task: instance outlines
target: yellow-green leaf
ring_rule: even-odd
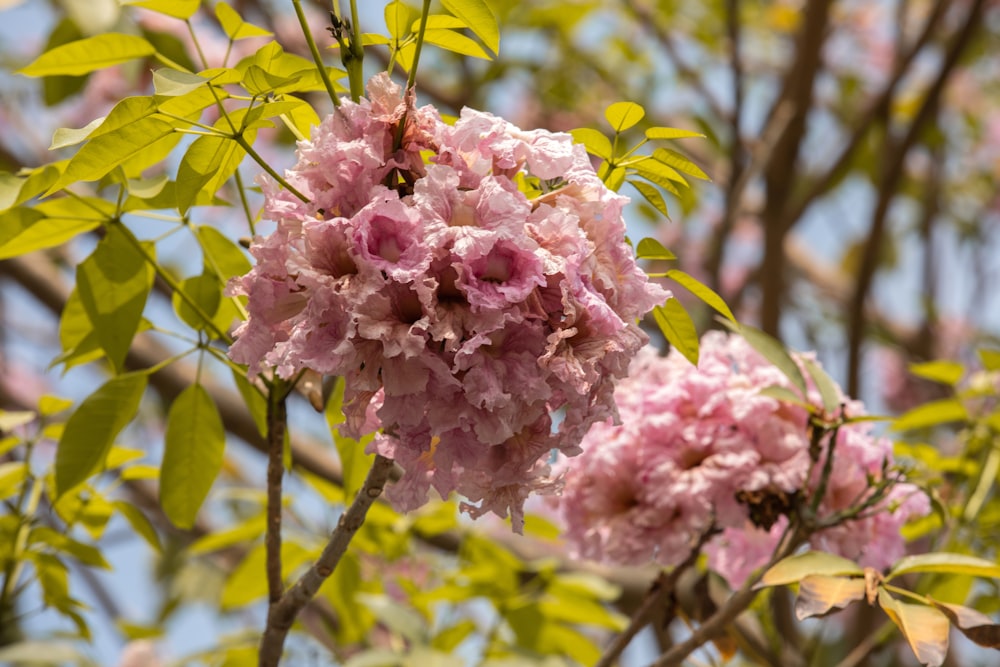
[[[155,551],[162,552],[162,545],[158,533],[150,521],[142,511],[134,505],[124,500],[117,500],[113,502],[115,508],[127,521],[135,532],[141,536]]]
[[[650,157],[646,156],[633,162],[629,160],[628,167],[634,170],[637,174],[677,196],[679,196],[676,183],[688,187],[687,181],[681,174],[671,167]]]
[[[215,6],[215,13],[224,31],[230,39],[234,41],[249,38],[271,36],[273,33],[265,29],[244,21],[240,15],[231,7],[225,2],[218,2]]]
[[[832,378],[821,368],[817,362],[807,357],[803,357],[801,360],[804,367],[811,378],[820,394],[825,413],[830,416],[834,415],[838,410],[843,400],[841,394]]]
[[[654,151],[653,156],[654,159],[679,171],[703,180],[711,180],[704,171],[685,156],[675,151],[663,148],[659,148]]]
[[[636,249],[636,255],[638,259],[663,260],[676,260],[676,255],[666,248],[657,240],[649,237],[648,237],[640,240]]]
[[[200,5],[200,0],[120,0],[121,4],[134,6],[146,9],[179,19],[185,20],[191,18],[197,11]]]
[[[210,79],[198,75],[169,68],[161,68],[153,71],[153,82],[155,95],[171,97],[187,94],[208,83]]]
[[[681,303],[675,298],[669,298],[663,306],[656,306],[653,310],[654,319],[668,342],[693,364],[697,366],[699,357],[699,344],[697,331],[693,322]]]
[[[589,153],[606,160],[611,159],[612,153],[612,145],[610,141],[603,133],[591,128],[577,128],[570,132],[575,142],[583,144]]]
[[[645,135],[647,139],[654,140],[666,140],[682,138],[696,137],[705,138],[704,134],[683,129],[664,127],[653,127],[646,130]]]
[[[657,210],[665,216],[669,218],[669,212],[663,197],[657,189],[651,185],[637,180],[627,180],[643,197],[647,201]]]
[[[742,336],[754,349],[769,361],[787,377],[799,391],[801,396],[807,396],[807,385],[799,367],[782,343],[763,331],[744,324],[738,325],[728,321],[722,320],[723,325]]]
[[[897,600],[880,587],[878,595],[879,604],[904,635],[918,660],[929,667],[939,667],[944,661],[948,650],[950,626],[948,619],[940,610],[928,606],[906,603]]]
[[[188,550],[192,555],[199,555],[208,553],[232,546],[251,543],[264,534],[266,527],[266,517],[263,513],[248,519],[234,527],[220,532],[210,533],[199,539],[190,546]]]
[[[180,319],[196,330],[204,330],[209,327],[209,323],[204,321],[202,317],[181,295],[182,294],[195,303],[204,315],[214,322],[214,317],[219,308],[221,300],[221,287],[215,273],[208,271],[199,275],[190,277],[182,281],[180,293],[173,293],[172,298],[174,309]]]
[[[223,183],[233,175],[247,152],[232,138],[214,135],[200,136],[193,142],[185,153],[178,168],[175,193],[177,200],[177,208],[182,214],[187,212],[203,191],[213,195],[220,189]]]
[[[475,41],[456,31],[443,29],[426,29],[424,35],[425,42],[459,54],[488,60],[492,57]]]
[[[94,219],[92,211],[80,206],[82,216],[76,219],[56,218],[49,218],[41,211],[34,207],[25,206],[12,209],[0,214],[0,260],[18,256],[30,252],[59,245],[80,234],[91,230],[101,225],[101,220]]]
[[[1000,565],[993,561],[967,555],[954,553],[937,552],[906,556],[893,565],[886,577],[886,581],[903,574],[917,572],[931,572],[957,574],[964,574],[985,577],[1000,578]]]
[[[736,319],[723,299],[713,290],[685,272],[678,270],[671,270],[667,272],[667,277],[681,285],[708,305],[732,322],[737,323]]]
[[[77,281],[79,296],[99,342],[116,371],[121,371],[131,342],[139,327],[145,305],[153,283],[154,271],[128,238],[130,234],[119,224],[111,226],[93,253],[77,267]]]
[[[168,413],[165,440],[165,448],[160,479],[160,503],[167,517],[178,527],[188,529],[193,526],[197,513],[222,467],[225,441],[225,434],[220,415],[213,399],[200,384],[194,384],[183,391],[174,401]]]
[[[458,18],[495,54],[499,53],[500,32],[497,20],[487,3],[483,0],[443,0],[442,3],[446,10]]]
[[[965,406],[956,398],[948,398],[923,404],[908,411],[895,420],[892,426],[893,430],[901,431],[925,428],[958,421],[967,421],[969,416]]]
[[[810,551],[805,553],[791,556],[780,561],[766,571],[756,588],[783,585],[799,582],[808,576],[814,575],[837,576],[851,575],[862,576],[865,572],[858,564],[848,559],[831,553],[815,551]]]
[[[605,117],[608,122],[616,133],[624,132],[634,126],[643,119],[645,115],[645,111],[642,106],[633,102],[622,101],[614,103],[608,106],[605,111]]]
[[[796,617],[800,620],[811,617],[825,614],[836,608],[841,609],[853,602],[864,598],[866,589],[865,579],[858,577],[841,577],[815,574],[807,576],[800,580],[798,594],[795,604]]]
[[[34,77],[61,75],[81,75],[135,59],[150,56],[155,53],[154,47],[145,39],[140,36],[117,33],[108,33],[82,39],[59,46],[42,54],[32,63],[17,72]]]
[[[49,149],[50,150],[56,150],[81,143],[87,139],[93,132],[98,127],[105,121],[106,117],[100,117],[92,121],[82,128],[77,129],[71,128],[59,128],[55,130]]]
[[[81,402],[67,422],[57,448],[55,464],[55,496],[60,496],[88,478],[101,466],[117,435],[134,418],[147,383],[146,373],[132,373],[112,378]]]

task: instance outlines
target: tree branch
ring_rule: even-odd
[[[283,459],[284,445],[287,422],[286,391],[282,382],[276,378],[272,382],[268,395],[267,424],[268,456],[267,475],[267,519],[265,539],[266,559],[266,570],[270,607],[280,600],[283,591],[281,553],[282,499],[282,482],[284,470]]]
[[[319,558],[299,580],[281,596],[280,600],[270,608],[266,627],[260,643],[259,667],[275,667],[279,663],[287,635],[298,614],[315,595],[328,577],[332,574],[354,536],[360,528],[369,509],[382,492],[394,465],[391,459],[376,455],[374,462],[361,489],[350,506],[341,516],[337,526]]]

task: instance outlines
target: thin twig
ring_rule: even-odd
[[[337,526],[319,558],[299,580],[281,596],[280,600],[270,608],[266,627],[260,643],[259,667],[275,667],[279,663],[287,635],[298,614],[315,595],[328,577],[332,574],[353,537],[360,528],[369,509],[382,492],[394,465],[391,459],[376,455],[373,465],[361,489],[350,506],[341,516]]]
[[[672,595],[680,575],[695,563],[705,543],[718,532],[712,527],[701,535],[684,561],[675,566],[669,573],[662,571],[651,586],[644,601],[633,614],[627,628],[615,637],[594,667],[611,667],[636,635],[649,623],[655,611],[664,605],[665,601]]]

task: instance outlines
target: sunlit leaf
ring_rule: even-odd
[[[97,547],[79,541],[46,526],[37,526],[32,529],[28,539],[29,545],[46,545],[59,553],[71,556],[82,564],[92,567],[107,570],[111,569],[110,565]]]
[[[993,561],[962,554],[936,552],[906,556],[893,565],[886,576],[886,581],[903,574],[917,572],[930,572],[973,575],[983,577],[1000,578],[1000,565]]]
[[[446,10],[458,18],[495,54],[499,53],[500,32],[496,18],[485,0],[442,0],[442,4]]]
[[[145,305],[153,283],[154,270],[128,238],[128,234],[119,223],[111,226],[93,253],[77,266],[77,281],[80,298],[99,342],[116,371],[121,370],[133,338],[139,327]]]
[[[909,364],[909,370],[913,375],[937,382],[954,386],[963,376],[965,372],[964,366],[958,362],[946,360],[937,360],[928,362]]]
[[[656,306],[653,310],[653,316],[663,334],[670,344],[692,363],[697,366],[699,357],[698,338],[696,327],[681,303],[675,298],[669,298],[663,306]]]
[[[25,481],[28,477],[29,470],[26,463],[22,461],[10,461],[12,462],[0,463],[0,500],[4,500],[20,492]]]
[[[663,197],[655,187],[641,181],[635,180],[628,180],[629,184],[633,185],[643,198],[653,206],[657,210],[665,216],[669,218],[669,212]]]
[[[647,237],[640,240],[636,248],[636,255],[638,259],[663,260],[676,260],[676,255],[665,247],[657,240],[651,237]]]
[[[55,463],[55,495],[60,496],[88,478],[101,466],[114,440],[124,427],[134,418],[147,382],[146,373],[132,373],[112,378],[82,401],[68,420],[58,445]]]
[[[94,229],[100,225],[102,220],[95,217],[94,213],[81,204],[78,206],[81,216],[75,219],[63,217],[49,218],[40,208],[27,206],[14,208],[0,214],[0,260],[18,256],[31,252],[60,245],[80,234]]]
[[[934,599],[928,598],[929,603],[946,615],[954,626],[960,630],[964,635],[977,644],[995,649],[1000,648],[1000,625],[996,624],[990,617],[974,609],[965,606],[940,602]]]
[[[1000,370],[1000,350],[996,350],[981,348],[977,351],[985,370],[990,371]]]
[[[208,83],[209,79],[198,75],[169,68],[161,68],[153,71],[153,84],[156,95],[172,97],[187,94]]]
[[[708,305],[732,322],[736,324],[736,319],[723,299],[713,290],[685,272],[678,270],[671,270],[667,272],[667,277],[681,285]]]
[[[182,321],[197,330],[202,331],[210,328],[210,323],[214,321],[214,317],[219,308],[222,297],[220,284],[214,272],[208,271],[200,275],[189,277],[180,283],[180,292],[172,294],[172,301],[175,311]],[[180,295],[185,295],[189,300],[195,303],[203,314],[209,318],[209,323]]]
[[[269,36],[273,34],[272,32],[247,22],[226,2],[218,2],[215,6],[215,14],[227,36],[234,41],[248,38]]]
[[[344,493],[347,498],[352,498],[361,487],[374,459],[374,455],[365,453],[365,444],[341,434],[341,425],[344,421],[343,406],[344,382],[339,378],[327,402],[325,414],[341,463]],[[436,443],[432,441],[432,448]]]
[[[199,539],[187,549],[193,555],[199,555],[238,545],[251,543],[264,534],[266,527],[266,517],[263,513],[248,519],[233,527],[223,531],[210,533]]]
[[[777,399],[777,400],[799,406],[811,411],[815,408],[803,399],[801,395],[786,387],[778,385],[771,385],[758,390],[758,394]]]
[[[662,148],[658,148],[653,153],[653,158],[658,161],[671,167],[681,172],[703,180],[711,180],[706,173],[689,159],[683,155],[673,150]]]
[[[703,138],[707,135],[697,132],[675,128],[663,127],[653,127],[646,130],[645,135],[647,139],[654,140],[666,140],[682,138],[697,137]]]
[[[425,42],[459,54],[484,59],[491,59],[491,55],[487,52],[475,41],[456,31],[439,29],[426,29],[424,36]]]
[[[570,132],[575,142],[583,144],[589,153],[606,160],[611,159],[612,153],[612,146],[610,140],[602,133],[592,128],[577,128]]]
[[[853,575],[860,576],[864,574],[864,570],[856,563],[848,559],[831,553],[816,551],[809,551],[804,553],[791,556],[780,561],[766,571],[756,588],[789,584],[799,582],[806,577],[814,575],[837,576]]]
[[[143,538],[155,551],[162,552],[162,545],[158,533],[150,521],[142,511],[134,505],[124,500],[117,500],[113,502],[115,508],[127,521],[135,532]]]
[[[178,527],[188,529],[193,526],[198,512],[222,466],[225,443],[225,434],[220,415],[213,399],[199,383],[186,388],[174,401],[168,413],[165,440],[165,448],[160,479],[160,502],[166,515]]]
[[[88,138],[91,133],[105,121],[106,117],[100,117],[95,119],[82,128],[77,129],[71,128],[59,128],[55,130],[49,149],[50,150],[56,150],[81,143]]]
[[[645,115],[645,111],[642,106],[633,102],[622,101],[614,103],[608,106],[605,111],[605,118],[614,130],[618,133],[626,131],[642,120]]]
[[[853,602],[865,598],[865,579],[857,577],[842,577],[823,575],[809,575],[799,580],[799,589],[795,604],[796,617],[800,620],[811,617],[825,614],[834,609],[841,609]]]
[[[389,35],[398,42],[404,39],[410,32],[410,26],[414,24],[419,16],[416,10],[400,0],[395,0],[386,5],[384,9],[384,18]]]
[[[632,169],[641,177],[665,189],[672,194],[679,196],[678,184],[688,188],[688,182],[681,174],[671,167],[647,156],[628,163],[628,168]]]
[[[947,398],[923,404],[908,411],[899,417],[892,425],[893,430],[901,431],[919,429],[959,421],[966,421],[970,418],[964,405],[958,398]]]
[[[878,595],[879,604],[904,635],[918,660],[929,667],[939,667],[944,661],[948,650],[950,625],[947,617],[939,610],[929,606],[906,603],[897,600],[884,590],[880,589]]]
[[[81,75],[135,59],[150,56],[155,53],[154,47],[145,39],[140,36],[117,33],[105,33],[59,46],[44,53],[29,65],[17,71],[22,74],[35,77],[59,75]]]
[[[196,13],[200,5],[200,0],[120,0],[121,4],[139,7],[167,15],[179,19],[189,19]]]

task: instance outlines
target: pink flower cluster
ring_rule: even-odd
[[[609,191],[595,173],[584,150],[566,134],[521,130],[490,114],[465,109],[454,126],[444,123],[432,107],[417,108],[385,74],[372,79],[368,100],[343,102],[298,149],[298,163],[286,175],[287,182],[310,200],[306,204],[271,180],[264,180],[265,217],[278,222],[274,233],[254,241],[255,269],[231,285],[231,292],[248,296],[249,319],[238,328],[230,356],[256,373],[269,366],[285,379],[306,368],[345,378],[347,431],[355,437],[382,427],[371,448],[401,465],[406,474],[389,489],[390,498],[403,510],[423,505],[431,486],[443,496],[455,490],[471,502],[462,507],[476,517],[488,511],[512,516],[515,530],[521,530],[523,501],[531,491],[552,491],[558,484],[546,462],[553,448],[572,457],[590,424],[615,416],[614,380],[626,374],[630,360],[647,340],[636,320],[670,295],[646,279],[626,242],[622,211],[627,199]]]
[[[615,395],[623,423],[606,422],[594,425],[582,444],[584,451],[566,471],[564,491],[558,501],[571,545],[583,557],[628,564],[656,561],[667,566],[681,563],[710,527],[723,530],[708,543],[709,565],[735,586],[766,562],[778,542],[795,498],[816,488],[822,465],[811,465],[807,410],[759,393],[768,386],[792,387],[790,381],[739,337],[709,331],[701,342],[700,364],[695,368],[675,351],[663,358],[648,348],[635,359],[628,379],[620,383]],[[929,512],[929,499],[910,484],[895,484],[886,498],[858,518],[814,534],[812,546],[860,560],[865,566],[885,567],[904,553],[899,528],[908,518]],[[882,479],[884,462],[892,463],[891,442],[871,435],[871,424],[862,422],[843,425],[838,432],[831,476],[818,513],[823,518],[865,500],[870,489],[869,479]],[[863,415],[862,404],[844,399],[847,416]],[[808,398],[821,405],[818,394]]]

